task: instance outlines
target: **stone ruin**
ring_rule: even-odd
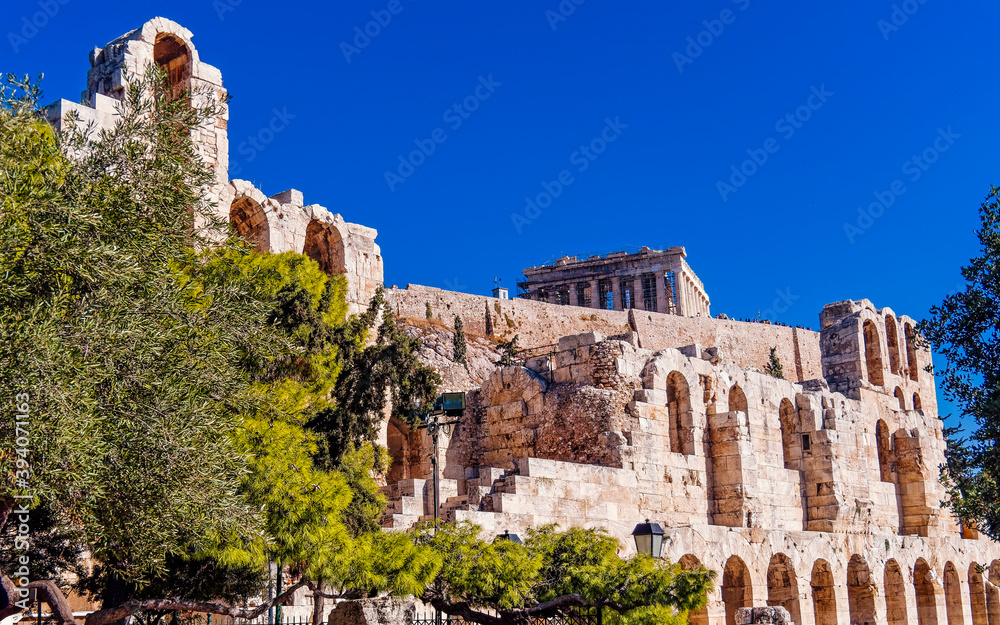
[[[937,476],[945,452],[930,353],[915,341],[915,320],[865,300],[831,303],[820,313],[820,331],[710,318],[708,295],[684,259],[683,247],[578,261],[570,258],[525,271],[527,298],[497,299],[413,285],[387,291],[387,305],[424,345],[422,356],[443,375],[445,391],[468,391],[470,409],[442,442],[441,517],[480,524],[486,536],[548,524],[602,528],[620,540],[623,554],[634,550],[631,528],[648,518],[666,527],[665,557],[686,567],[705,565],[720,574],[706,608],[689,616],[694,625],[782,622],[810,625],[864,624],[995,625],[1000,622],[1000,548],[970,527],[962,527],[941,503],[947,496]],[[201,153],[217,174],[210,195],[236,230],[263,251],[306,253],[328,273],[346,275],[351,313],[363,310],[384,275],[375,229],[351,223],[293,190],[269,196],[246,181],[228,179],[227,112],[196,134]],[[222,103],[226,96],[219,70],[200,61],[189,30],[158,17],[91,53],[87,86],[80,105],[62,99],[47,110],[57,128],[71,111],[103,128],[112,123],[124,86],[150,62],[165,67],[175,88],[204,87]],[[383,523],[389,532],[432,517],[430,444],[425,434],[394,421],[383,424],[382,441],[394,458],[385,489],[391,501]],[[470,368],[448,361],[453,317],[462,316],[469,340]],[[516,335],[525,348],[521,365],[496,369],[495,341]],[[375,604],[335,610],[337,622],[358,621],[366,612],[410,614],[414,609]],[[772,348],[783,362],[786,380],[763,372]],[[311,613],[305,593],[288,613]]]

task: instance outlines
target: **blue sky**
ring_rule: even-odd
[[[159,14],[192,29],[202,60],[220,68],[231,95],[230,142],[241,174],[271,195],[292,186],[352,221],[378,228],[388,284],[414,283],[486,294],[497,276],[513,289],[521,268],[566,254],[606,252],[633,246],[683,246],[712,298],[713,312],[747,318],[771,310],[779,321],[816,327],[824,303],[863,297],[917,318],[961,283],[959,267],[976,253],[977,207],[998,174],[997,69],[994,26],[1000,19],[997,2],[928,0],[815,3],[717,0],[694,3],[592,0],[489,2],[357,0],[336,3],[229,0],[157,3],[7,0],[0,10],[0,70],[44,74],[47,99],[77,99],[85,84],[88,52]],[[259,151],[250,142],[279,111],[289,122]],[[24,19],[45,23],[33,32]]]

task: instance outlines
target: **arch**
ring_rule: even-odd
[[[968,572],[968,581],[970,592],[971,606],[972,625],[989,625],[989,620],[987,608],[986,588],[980,565],[974,562],[971,565]]]
[[[307,227],[303,253],[317,262],[322,270],[330,275],[341,275],[347,273],[345,245],[340,231],[332,225],[313,219]]]
[[[745,394],[738,384],[734,384],[729,393],[729,412],[742,412],[746,414],[748,413],[748,402]]]
[[[676,453],[693,454],[693,440],[689,440],[690,426],[691,400],[688,382],[680,372],[674,371],[667,378],[667,401],[669,417],[669,435],[671,452]]]
[[[986,601],[988,618],[990,625],[995,625],[1000,624],[1000,560],[993,560],[988,569],[988,579],[991,583],[986,585]]]
[[[897,326],[894,316],[886,315],[886,338],[888,349],[890,364],[890,372],[896,375],[902,375],[902,370],[900,356]]]
[[[884,420],[879,420],[876,425],[877,450],[880,473],[880,480],[883,482],[894,482],[890,464],[891,446],[889,431],[887,426]]]
[[[878,386],[884,386],[884,381],[883,364],[881,352],[881,342],[877,327],[874,322],[870,320],[866,320],[863,325],[863,333],[868,381],[872,384]]]
[[[175,97],[183,90],[188,88],[192,67],[192,55],[187,45],[176,35],[169,33],[157,33],[153,48],[153,59],[156,64],[167,73],[169,83]]]
[[[231,204],[229,216],[230,224],[237,234],[258,251],[270,251],[270,230],[265,211],[259,202],[248,196],[237,196]]]
[[[391,461],[386,480],[390,486],[401,480],[413,478],[410,463],[409,428],[394,417],[389,419],[387,426],[387,436],[386,445]]]
[[[917,411],[922,410],[922,402],[919,394],[915,393],[913,395],[913,410]]]
[[[907,614],[906,585],[900,568],[896,560],[891,559],[886,562],[884,576],[884,589],[886,601],[886,611],[887,625],[908,625]]]
[[[722,589],[723,601],[725,605],[726,625],[736,625],[736,611],[740,608],[752,607],[752,585],[750,573],[743,560],[734,555],[729,558],[725,566]]]
[[[829,563],[822,558],[814,562],[811,578],[811,583],[815,620],[816,625],[838,625],[836,598],[833,575]]]
[[[914,585],[916,596],[918,625],[937,625],[937,602],[934,584],[933,571],[923,558],[919,558],[914,567]]]
[[[699,609],[689,612],[688,617],[688,621],[690,625],[709,625],[708,609],[706,605]],[[702,564],[698,558],[688,553],[680,559],[679,563],[682,569],[689,570],[700,568]]]
[[[850,620],[852,624],[861,625],[876,625],[875,592],[875,584],[871,577],[868,565],[860,555],[855,554],[851,557],[847,571],[847,584]]]
[[[918,381],[918,370],[917,355],[915,347],[915,336],[913,327],[910,323],[906,323],[904,329],[908,366],[908,372],[911,380]]]
[[[786,469],[800,470],[800,462],[802,453],[799,434],[800,426],[797,412],[791,400],[783,398],[779,407],[779,416],[783,451],[784,465]]]
[[[948,625],[965,625],[963,611],[962,592],[960,579],[955,566],[952,562],[947,562],[944,569],[944,592]]]
[[[776,554],[771,558],[767,573],[768,595],[767,605],[773,607],[783,607],[791,614],[791,623],[802,623],[797,579],[793,564],[785,554]]]
[[[902,412],[906,410],[906,406],[905,397],[903,391],[900,386],[895,388],[894,395],[898,402],[899,408]]]

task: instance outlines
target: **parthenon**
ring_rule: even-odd
[[[689,317],[710,315],[710,301],[703,284],[685,260],[686,250],[682,247],[671,247],[664,251],[656,250],[643,246],[637,253],[619,252],[603,255],[593,255],[582,259],[566,256],[552,263],[522,270],[526,280],[518,284],[523,291],[521,298],[549,303],[612,310],[624,310],[635,309]]]

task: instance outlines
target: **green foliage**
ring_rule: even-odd
[[[433,313],[432,308],[430,302],[425,303],[426,307],[425,314],[426,319],[432,319],[433,317]]]
[[[387,406],[392,408],[391,416],[408,423],[412,422],[414,413],[428,412],[437,396],[437,389],[440,379],[436,372],[419,361],[420,340],[404,332],[395,322],[390,310],[384,304],[384,290],[379,287],[367,311],[359,317],[352,317],[342,326],[337,341],[341,354],[342,370],[333,391],[331,405],[319,411],[310,419],[308,426],[323,436],[325,445],[321,454],[326,467],[334,467],[350,444],[374,439]],[[368,345],[366,340],[380,318],[376,336]]]
[[[777,347],[772,347],[770,351],[769,362],[764,371],[769,375],[777,379],[784,379],[783,367],[780,359],[777,353]]]
[[[466,359],[467,350],[466,341],[463,324],[461,317],[456,314],[454,325],[455,332],[453,338],[453,358],[454,362],[462,364],[468,369],[468,365]]]
[[[431,546],[442,557],[442,566],[435,584],[424,593],[423,600],[454,611],[465,603],[481,613],[487,611],[499,614],[503,622],[515,622],[517,616],[535,611],[533,616],[550,617],[565,609],[562,604],[603,610],[606,622],[632,625],[642,623],[686,623],[687,612],[704,606],[713,585],[714,573],[705,569],[685,571],[678,566],[644,556],[622,559],[617,554],[620,544],[601,530],[575,528],[561,532],[553,525],[531,530],[524,545],[500,540],[489,542],[480,539],[480,527],[467,523],[441,525],[435,534],[429,524],[418,528],[415,537],[416,543]]]
[[[198,123],[219,113],[221,104],[209,96],[201,109],[167,97],[159,76],[129,85],[120,106],[121,123],[84,141],[87,129],[79,127],[57,136],[37,116],[37,86],[8,76],[0,88],[0,271],[6,277],[0,287],[0,404],[12,406],[18,393],[30,394],[32,473],[29,488],[37,506],[47,507],[57,519],[75,524],[106,579],[141,586],[163,571],[167,557],[205,544],[205,538],[218,532],[255,533],[258,518],[239,497],[243,460],[230,435],[239,421],[230,407],[264,404],[243,373],[247,361],[267,359],[273,350],[263,313],[250,284],[225,278],[193,288],[181,271],[203,262],[195,252],[219,232],[212,210],[198,191],[214,178],[198,158],[189,133]],[[23,491],[15,480],[13,421],[0,424],[0,499]],[[195,231],[194,219],[207,226]]]
[[[517,361],[517,354],[519,350],[518,343],[518,335],[514,335],[509,341],[499,340],[497,346],[497,350],[500,355],[499,360],[495,362],[496,366],[501,367],[506,367],[513,366]]]
[[[920,324],[917,340],[921,343],[927,342],[945,359],[947,366],[938,372],[945,396],[957,406],[963,416],[972,417],[975,427],[968,439],[960,439],[958,429],[947,428],[947,464],[942,469],[942,478],[950,494],[948,504],[965,525],[974,527],[995,540],[1000,540],[1000,451],[996,448],[1000,435],[1000,325],[996,322],[1000,317],[1000,190],[993,186],[979,210],[981,226],[977,233],[982,252],[961,270],[966,283],[965,289],[944,298],[941,304],[930,308],[931,317]]]
[[[382,531],[380,520],[386,508],[387,500],[373,474],[385,474],[391,461],[386,450],[370,443],[363,443],[359,447],[349,446],[341,461],[339,468],[353,494],[353,499],[343,513],[344,522],[352,536],[356,537],[370,533],[378,533]]]
[[[421,592],[440,567],[437,555],[404,537],[384,535],[376,525],[385,503],[372,476],[386,467],[383,453],[369,444],[388,396],[400,412],[413,403],[429,403],[436,395],[436,376],[415,359],[419,343],[396,327],[379,291],[366,314],[346,320],[345,279],[328,277],[304,256],[259,254],[230,234],[202,195],[215,178],[199,158],[190,137],[198,126],[222,112],[210,93],[173,96],[159,72],[151,68],[146,79],[131,81],[120,107],[120,122],[110,131],[79,127],[58,135],[38,117],[36,85],[10,78],[0,84],[0,294],[0,404],[13,407],[19,394],[29,395],[31,483],[18,483],[14,421],[0,421],[0,501],[28,491],[34,495],[33,529],[41,533],[36,572],[65,570],[83,547],[99,563],[79,587],[103,598],[105,607],[144,597],[241,600],[258,593],[267,559],[293,566],[308,578],[326,581],[347,594]],[[198,109],[190,102],[212,102]]]

